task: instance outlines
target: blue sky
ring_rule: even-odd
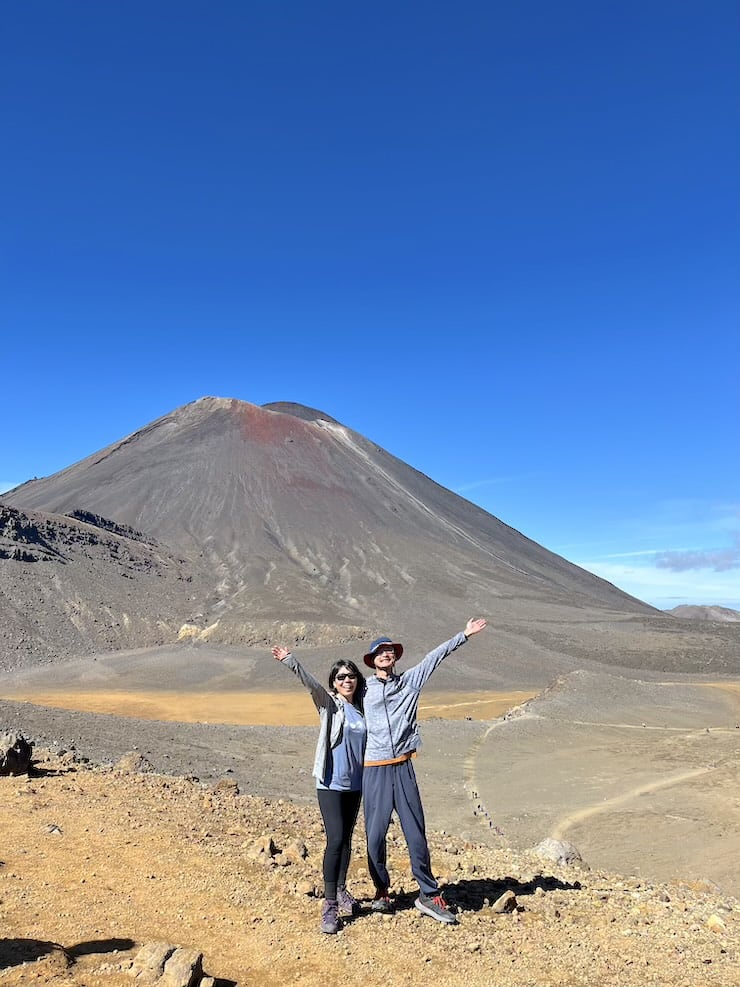
[[[697,602],[740,608],[739,368],[740,258],[740,6],[733,0],[477,3],[202,2],[28,0],[4,6],[0,59],[3,219],[0,235],[0,315],[3,331],[1,487],[55,472],[187,402],[208,394],[264,403],[287,399],[321,409],[542,544],[661,608]]]

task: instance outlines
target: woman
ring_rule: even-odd
[[[363,708],[365,681],[357,666],[350,660],[337,660],[329,672],[329,692],[301,665],[288,649],[277,646],[272,648],[274,658],[284,663],[294,672],[309,691],[320,715],[320,728],[313,771],[316,781],[317,795],[326,833],[326,845],[323,862],[324,896],[320,929],[323,933],[332,934],[339,931],[342,917],[351,917],[359,911],[359,904],[346,889],[346,878],[350,860],[352,836],[360,805],[362,788],[362,773],[366,736]]]

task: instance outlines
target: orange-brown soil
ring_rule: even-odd
[[[363,913],[335,937],[318,932],[319,899],[310,893],[321,884],[322,831],[316,809],[209,789],[192,781],[106,769],[87,769],[68,761],[41,762],[41,776],[0,778],[0,799],[3,805],[0,883],[0,984],[10,987],[121,987],[132,984],[128,971],[133,956],[144,942],[164,940],[203,951],[205,971],[226,984],[274,986],[297,982],[313,987],[332,982],[352,985],[436,983],[442,985],[537,987],[635,987],[653,983],[668,987],[736,987],[740,965],[740,904],[705,885],[657,885],[582,868],[559,867],[528,854],[462,841],[440,833],[430,834],[433,862],[459,912],[460,924],[450,929],[420,915],[412,906],[414,889],[402,836],[393,825],[388,853],[399,905],[392,918]],[[282,866],[253,855],[254,847],[265,834],[282,850],[297,839],[306,842],[308,858]],[[373,892],[365,870],[364,843],[359,826],[350,878],[354,892],[366,900]],[[518,910],[499,915],[488,905],[508,889],[515,893]]]
[[[3,689],[3,697],[31,702],[37,705],[145,719],[192,723],[196,722],[276,726],[315,726],[317,721],[315,708],[304,693],[251,691],[207,692],[202,693],[160,690],[134,691],[115,690],[41,689],[37,687],[30,689]],[[532,691],[464,693],[436,693],[424,692],[419,711],[420,720],[432,718],[490,720],[532,697]]]

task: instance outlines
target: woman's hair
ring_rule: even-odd
[[[337,675],[340,670],[345,668],[356,675],[357,679],[357,684],[353,698],[353,704],[360,712],[364,712],[363,705],[363,701],[366,688],[366,683],[363,675],[356,664],[350,660],[340,659],[333,664],[329,673],[329,688],[334,694],[336,692],[334,683]]]

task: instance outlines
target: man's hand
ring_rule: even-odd
[[[291,653],[289,649],[281,646],[276,646],[271,649],[273,657],[278,661],[282,661]]]
[[[487,625],[486,619],[482,618],[470,618],[467,623],[464,632],[467,639],[472,635],[476,634],[484,629]]]

